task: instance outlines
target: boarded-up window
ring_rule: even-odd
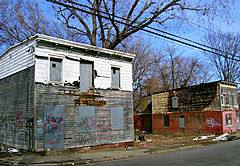
[[[185,128],[185,116],[184,115],[180,115],[180,128]]]
[[[232,125],[232,121],[231,114],[226,114],[226,124],[227,126],[231,126]]]
[[[79,133],[90,133],[95,132],[95,127],[96,129],[95,122],[95,106],[79,106],[79,122],[78,126],[79,130]]]
[[[123,129],[124,127],[124,118],[123,107],[111,107],[111,129],[114,130]]]
[[[120,69],[115,67],[112,67],[111,70],[111,87],[114,88],[120,88]]]
[[[164,128],[169,128],[169,115],[164,115]]]
[[[172,97],[172,108],[178,108],[178,97]]]
[[[90,87],[93,87],[93,62],[82,60],[81,59],[80,66],[80,91],[85,92],[87,92]]]
[[[45,105],[44,108],[44,149],[60,149],[64,148],[64,106],[60,105]]]
[[[61,75],[62,69],[62,60],[60,59],[51,58],[50,61],[50,81],[61,81],[61,77],[62,73]]]

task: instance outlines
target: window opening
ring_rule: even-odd
[[[169,115],[164,115],[164,128],[169,128]]]
[[[185,116],[184,115],[180,115],[180,128],[185,128]]]
[[[232,125],[232,121],[231,114],[226,114],[226,124],[227,126],[231,126]]]

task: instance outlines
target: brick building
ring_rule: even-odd
[[[0,56],[0,143],[15,147],[36,151],[40,151],[48,149],[74,148],[110,144],[128,143],[134,141],[132,97],[132,66],[131,62],[135,55],[96,47],[88,45],[64,40],[43,35],[38,34],[23,42],[11,47]]]
[[[162,92],[152,94],[152,104],[153,109],[152,120],[152,128],[153,132],[165,132],[172,133],[170,132],[183,133],[228,133],[235,132],[239,124],[238,103],[237,84],[224,81],[215,81],[217,82],[205,83],[193,86],[180,88]]]

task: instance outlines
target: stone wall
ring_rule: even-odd
[[[0,80],[0,143],[24,149],[33,149],[33,144],[32,140],[33,136],[33,114],[34,110],[33,106],[34,86],[34,67],[31,67],[24,70],[4,78]]]
[[[37,93],[36,97],[37,101],[36,106],[37,113],[36,140],[36,150],[41,151],[45,149],[72,148],[108,144],[127,142],[130,142],[134,140],[133,130],[132,93],[128,91],[108,90],[97,89],[89,90],[89,92],[80,92],[75,87],[69,86],[56,86],[40,84],[36,84],[37,89]]]

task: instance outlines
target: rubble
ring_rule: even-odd
[[[199,136],[193,139],[194,140],[203,140],[208,139],[215,136],[216,135],[212,135],[208,136]]]

